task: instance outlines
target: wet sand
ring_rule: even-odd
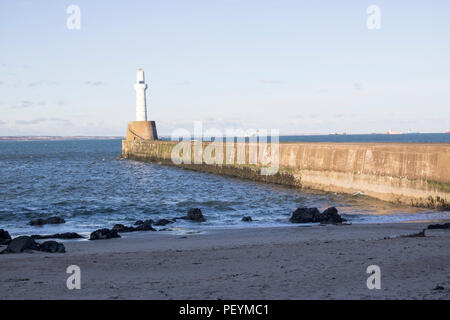
[[[429,224],[404,223],[400,224],[370,224],[336,226],[288,227],[217,230],[198,234],[177,235],[170,232],[142,232],[126,234],[120,239],[93,241],[65,241],[67,254],[53,254],[38,252],[0,255],[0,291],[3,299],[450,299],[450,230],[426,230],[426,237],[401,237],[419,232]],[[69,290],[66,286],[67,275],[66,268],[70,265],[78,265],[81,269],[81,290]],[[378,265],[381,269],[381,290],[369,290],[366,285],[367,276],[366,269],[369,265]],[[445,288],[440,290],[433,290],[438,286]]]

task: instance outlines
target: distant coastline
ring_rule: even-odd
[[[56,141],[77,140],[107,140],[124,139],[124,136],[0,136],[0,141]]]
[[[291,135],[279,135],[279,143],[302,142],[314,142],[325,143],[329,142],[338,143],[450,143],[450,134],[446,133],[416,133],[395,135],[383,133],[355,134],[313,134]],[[169,135],[160,135],[159,140],[171,140]],[[249,141],[250,137],[244,137],[245,141]],[[272,137],[268,137],[268,141],[270,141]],[[199,139],[193,136],[192,139]]]
[[[395,135],[371,133],[372,134],[325,134],[312,134],[290,135],[279,135],[279,142],[331,142],[354,143],[387,143],[391,142],[412,143],[450,143],[450,134],[446,133],[425,133],[409,134]],[[125,136],[46,136],[0,136],[0,141],[55,141],[108,140],[124,140]],[[171,137],[167,135],[161,135],[158,139],[165,140],[171,140]],[[248,136],[244,139],[248,141]]]

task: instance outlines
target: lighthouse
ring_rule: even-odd
[[[147,114],[146,95],[146,91],[148,87],[146,83],[145,82],[144,72],[142,69],[138,69],[137,74],[137,81],[135,85],[134,86],[136,93],[136,121],[147,121]]]
[[[134,87],[136,94],[136,120],[129,123],[128,126],[126,138],[128,140],[158,140],[155,121],[149,121],[148,118],[147,104],[146,95],[146,91],[148,87],[145,81],[145,77],[143,69],[139,68],[137,72],[136,84],[135,82]]]

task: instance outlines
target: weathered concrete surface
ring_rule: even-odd
[[[266,176],[260,174],[261,164],[249,165],[249,150],[253,144],[245,143],[245,164],[230,163],[221,165],[195,164],[182,164],[178,166],[190,169],[234,176],[263,181],[334,192],[352,193],[362,192],[369,196],[392,202],[424,207],[450,209],[450,144],[383,143],[279,143],[279,171],[276,175]],[[145,161],[154,161],[175,166],[171,159],[171,151],[178,142],[164,141],[134,141],[124,140],[122,146],[122,155],[127,158]],[[209,143],[203,142],[203,149]],[[237,148],[235,144],[234,150],[236,155]],[[270,154],[270,143],[267,148]]]
[[[158,138],[157,134],[155,121],[133,121],[128,124],[126,136],[126,140],[157,140]]]

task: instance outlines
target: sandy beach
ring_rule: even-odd
[[[299,226],[270,228],[226,229],[205,232],[197,234],[175,234],[171,232],[140,232],[125,234],[122,238],[96,241],[65,241],[66,254],[52,254],[39,252],[0,255],[0,288],[3,299],[450,299],[450,252],[448,248],[450,234],[449,230],[427,230],[424,237],[404,237],[422,231],[428,224],[418,223],[398,224],[385,224],[335,225],[304,227]],[[66,286],[67,275],[66,268],[70,265],[78,265],[81,269],[81,290],[69,290]],[[378,265],[381,269],[381,290],[368,290],[366,283],[368,276],[365,269],[370,265]]]

